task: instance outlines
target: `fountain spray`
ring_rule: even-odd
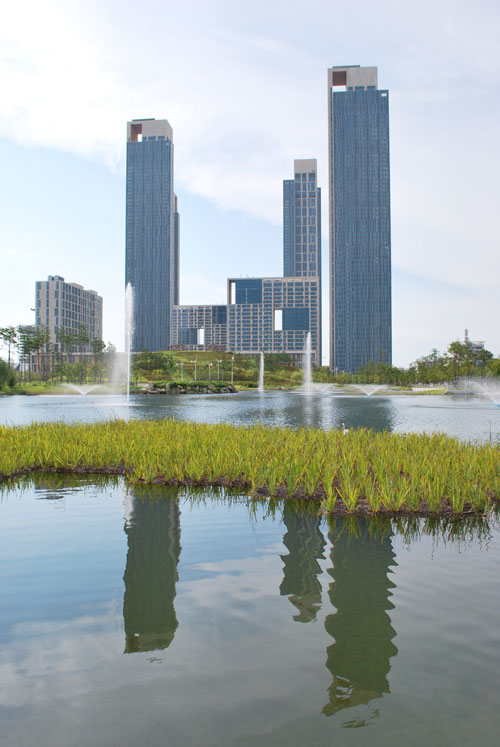
[[[306,338],[306,343],[304,351],[303,372],[303,389],[307,392],[311,392],[312,386],[312,367],[311,363],[312,351],[312,347],[311,332],[308,330]]]
[[[260,392],[264,391],[264,354],[261,350],[260,355],[259,375],[258,386],[258,391],[261,391]]]

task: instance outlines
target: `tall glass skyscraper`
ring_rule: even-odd
[[[317,186],[317,159],[301,159],[294,161],[294,180],[284,180],[283,185],[284,277],[290,277],[321,276],[321,190]]]
[[[295,159],[294,164],[294,179],[283,180],[283,254],[284,278],[317,277],[319,292],[318,301],[317,326],[313,334],[317,340],[315,362],[321,366],[321,202],[321,190],[317,185],[317,159]]]
[[[167,120],[143,119],[130,121],[127,126],[126,248],[126,284],[132,283],[134,303],[132,349],[154,351],[168,349],[170,343],[171,311],[178,294],[178,216],[176,212],[173,185],[173,131]]]
[[[392,363],[391,314],[391,254],[388,90],[377,90],[377,67],[346,66],[329,68],[328,72],[329,140],[330,317],[330,342],[331,368],[338,371],[354,372],[369,361]]]

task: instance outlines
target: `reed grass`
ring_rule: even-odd
[[[313,498],[321,500],[324,512],[365,513],[483,513],[500,498],[500,449],[496,444],[472,445],[444,435],[376,433],[363,429],[348,432],[301,429],[295,430],[261,426],[239,427],[227,424],[212,425],[165,420],[80,424],[49,423],[10,427],[0,426],[0,477],[4,479],[34,471],[61,471],[122,473],[128,483],[218,484],[243,488],[268,496]]]

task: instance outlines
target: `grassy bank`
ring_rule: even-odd
[[[113,422],[70,425],[58,423],[35,424],[21,427],[0,427],[0,478],[7,479],[32,471],[51,470],[121,474],[130,482],[200,485],[224,485],[271,496],[312,498],[320,501],[326,513],[361,513],[462,514],[483,513],[500,498],[500,449],[495,445],[475,446],[441,435],[375,433],[365,430],[352,431],[346,435],[339,431],[295,430],[254,426],[246,428],[223,424],[211,425],[169,421]]]
[[[177,351],[134,353],[132,360],[132,382],[152,381],[159,382],[179,381],[181,372],[186,383],[199,379],[226,382],[232,382],[240,389],[251,389],[257,387],[259,374],[260,355],[248,356],[218,351],[199,351],[195,352]],[[295,388],[302,383],[302,370],[285,354],[266,354],[265,361],[264,381],[267,388]]]

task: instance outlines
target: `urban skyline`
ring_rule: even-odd
[[[283,239],[282,246],[284,275],[276,277],[227,278],[227,305],[216,304],[174,305],[172,309],[171,347],[190,351],[217,350],[253,355],[260,353],[286,353],[302,365],[304,359],[308,333],[311,333],[311,360],[316,365],[321,365],[321,261],[319,253],[321,230],[319,222],[321,211],[321,194],[316,181],[317,164],[315,159],[295,159],[294,164],[294,180],[283,180]]]
[[[283,278],[228,279],[227,310],[205,304],[186,307],[179,305],[178,269],[180,260],[178,221],[176,239],[173,219],[173,131],[167,120],[135,119],[128,123],[127,141],[126,256],[126,281],[134,290],[133,335],[132,350],[166,350],[173,344],[178,349],[196,350],[217,349],[246,354],[284,352],[304,363],[307,334],[311,333],[313,363],[322,364],[321,294],[321,191],[317,184],[317,159],[294,159],[294,179],[283,180]],[[391,247],[388,90],[378,90],[377,68],[352,65],[328,69],[328,125],[330,316],[330,369],[354,373],[370,361],[392,364],[391,295]]]
[[[29,2],[30,12],[9,5],[3,32],[11,53],[0,64],[6,91],[0,107],[3,272],[0,281],[3,326],[31,321],[34,282],[54,272],[98,291],[107,303],[103,337],[123,348],[123,277],[125,141],[122,124],[132,117],[164,112],[175,125],[177,190],[182,217],[182,303],[215,303],[225,298],[225,276],[282,274],[274,248],[281,239],[282,181],[294,156],[317,156],[319,187],[327,189],[325,67],[347,61],[378,65],[380,79],[391,94],[391,141],[393,300],[393,361],[404,366],[435,347],[442,351],[466,328],[496,353],[500,348],[500,336],[496,325],[498,257],[494,216],[498,192],[496,182],[498,151],[495,145],[500,109],[495,92],[498,85],[496,43],[500,9],[481,0],[474,8],[437,1],[432,7],[432,27],[420,9],[384,3],[364,6],[361,22],[356,8],[332,8],[316,1],[306,8],[266,8],[260,19],[252,5],[251,20],[240,5],[227,14],[219,0],[193,14],[169,2],[141,14],[142,31],[138,39],[134,14],[97,12],[92,0],[61,8],[49,0],[43,10]],[[323,204],[323,307],[327,307],[327,262],[328,208]],[[328,354],[328,315],[324,315],[324,359]],[[40,24],[47,27],[42,40],[39,33]]]

